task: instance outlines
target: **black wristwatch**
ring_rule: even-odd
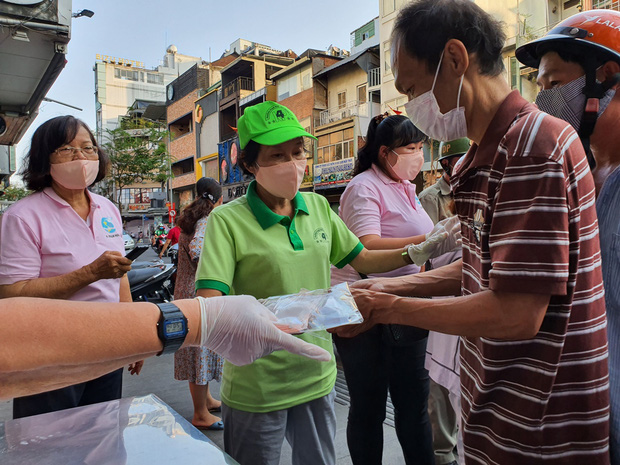
[[[173,353],[181,347],[188,333],[187,319],[178,307],[172,303],[162,303],[157,305],[161,312],[159,320],[157,324],[157,333],[163,344],[163,350],[156,355],[158,356],[164,354]]]

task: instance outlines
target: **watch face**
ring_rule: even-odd
[[[170,320],[165,323],[164,328],[164,334],[167,338],[171,338],[181,336],[185,334],[185,322],[181,319],[173,319],[175,320]]]

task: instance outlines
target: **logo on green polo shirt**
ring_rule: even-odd
[[[101,224],[104,230],[111,234],[112,233],[116,232],[116,229],[111,219],[107,217],[103,217],[101,221]]]
[[[319,228],[314,231],[313,237],[316,243],[323,243],[328,241],[328,238],[326,233],[324,229],[323,228]]]

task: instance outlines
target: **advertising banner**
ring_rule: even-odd
[[[238,155],[240,151],[237,137],[227,140],[218,144],[219,174],[220,172],[220,185],[225,186],[253,179],[250,176],[244,175],[243,171],[238,165]]]
[[[314,185],[315,189],[323,189],[337,187],[346,184],[352,179],[355,162],[355,158],[349,158],[341,160],[314,165]]]

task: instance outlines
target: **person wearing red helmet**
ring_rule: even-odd
[[[606,320],[593,178],[580,139],[569,123],[542,112],[511,89],[505,78],[502,53],[506,40],[500,23],[470,0],[414,0],[402,8],[396,18],[391,36],[394,86],[410,100],[404,107],[413,123],[432,138],[446,141],[467,137],[475,142],[455,166],[450,180],[462,234],[462,261],[406,277],[360,280],[351,290],[365,322],[335,332],[352,336],[375,324],[405,324],[461,336],[460,370],[463,454],[466,464],[537,465],[609,465],[609,399]],[[445,296],[439,300],[418,297]]]
[[[597,192],[596,206],[598,215],[602,265],[608,326],[610,393],[610,441],[611,463],[620,463],[620,160],[618,122],[620,118],[620,93],[616,92],[620,75],[620,12],[606,10],[588,10],[573,16],[559,24],[546,35],[517,49],[516,56],[525,65],[538,68],[538,84],[541,89],[536,101],[540,109],[569,122],[579,134],[586,150],[590,149],[591,162],[595,165],[592,170]]]

